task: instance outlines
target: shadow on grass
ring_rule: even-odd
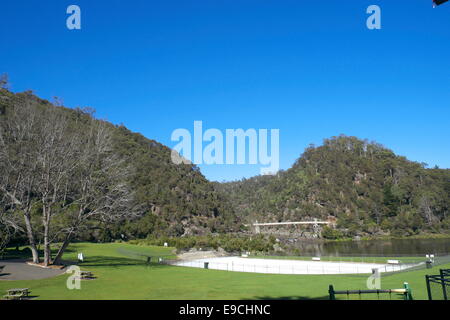
[[[142,260],[126,258],[119,257],[97,256],[89,257],[84,261],[85,262],[78,264],[82,267],[110,267],[133,266],[144,266],[154,268],[162,268],[167,266],[161,264],[155,263],[147,263],[146,261]]]
[[[21,250],[16,248],[9,248],[5,249],[1,254],[0,252],[0,260],[7,260],[22,259],[27,260],[32,258],[31,249],[30,251],[29,247],[26,247]],[[51,250],[52,256],[56,255],[58,250],[57,248],[53,248]],[[70,248],[65,249],[65,253],[70,253],[76,251]],[[44,255],[44,251],[40,248],[38,251],[39,256],[41,257]]]
[[[0,298],[0,300],[5,301],[21,301],[30,300],[40,297],[38,296],[29,296],[31,295],[19,298],[12,298],[8,299],[4,298]]]

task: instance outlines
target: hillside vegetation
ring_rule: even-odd
[[[30,91],[15,94],[3,88],[0,91],[0,141],[2,146],[0,172],[0,220],[2,245],[26,242],[27,237],[36,243],[60,242],[66,239],[71,240],[110,241],[114,239],[143,238],[150,234],[157,236],[199,235],[237,230],[237,221],[232,209],[195,165],[187,164],[176,165],[172,163],[168,147],[130,131],[122,125],[116,125],[95,118],[93,108],[70,109],[39,98]]]
[[[36,245],[43,242],[49,255],[49,243],[64,242],[62,250],[73,240],[100,241],[186,237],[225,233],[236,235],[241,231],[243,223],[254,222],[297,221],[315,219],[334,219],[337,228],[324,227],[321,234],[327,239],[361,236],[407,236],[429,234],[448,234],[450,229],[450,169],[427,169],[425,164],[413,162],[376,143],[342,135],[325,140],[322,146],[309,146],[289,170],[279,172],[274,176],[261,176],[228,183],[211,183],[203,176],[196,165],[188,164],[175,165],[171,160],[171,149],[138,133],[133,133],[122,125],[116,125],[95,118],[93,108],[71,108],[39,98],[31,92],[14,93],[0,87],[0,249],[8,244],[22,244],[28,241],[36,254]]]
[[[248,221],[270,222],[283,221],[294,221],[317,218],[324,220],[331,216],[337,219],[337,229],[324,228],[322,235],[327,238],[334,239],[343,237],[383,235],[406,236],[422,233],[449,233],[450,219],[448,213],[450,206],[450,169],[426,169],[425,164],[413,162],[376,143],[361,140],[357,138],[342,135],[325,140],[321,147],[309,146],[290,169],[280,172],[275,176],[260,176],[235,182],[216,185],[235,205],[237,214]]]

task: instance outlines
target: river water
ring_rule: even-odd
[[[406,256],[410,255],[415,256],[428,254],[445,255],[450,254],[450,238],[448,239],[402,239],[380,240],[341,241],[335,242],[301,241],[295,242],[295,247],[299,249],[301,255],[330,256]]]

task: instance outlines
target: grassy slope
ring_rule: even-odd
[[[82,251],[87,260],[82,265],[82,269],[91,271],[99,278],[89,281],[82,281],[81,290],[68,290],[65,285],[68,274],[49,279],[26,281],[0,281],[0,293],[12,287],[29,287],[34,295],[39,299],[263,299],[327,299],[328,284],[333,284],[336,290],[353,289],[366,289],[366,276],[300,275],[272,275],[219,271],[161,265],[146,266],[142,260],[131,258],[122,254],[124,249],[150,255],[170,255],[172,249],[159,247],[142,247],[125,244],[93,244],[83,243],[70,246],[70,251],[65,255],[64,259],[75,260],[77,252]],[[391,275],[382,278],[382,288],[401,288],[404,281],[409,282],[413,290],[414,299],[426,299],[426,292],[424,274],[437,273],[436,268],[432,270],[421,270]],[[376,295],[370,295],[372,299],[377,299]],[[353,299],[360,299],[356,294]],[[450,268],[450,265],[440,266]]]

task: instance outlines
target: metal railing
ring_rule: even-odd
[[[179,260],[167,260],[162,263],[178,266],[191,267],[226,271],[277,274],[301,274],[314,275],[337,274],[371,274],[375,268],[382,273],[387,273],[403,271],[411,268],[417,266],[417,264],[370,264],[350,262],[325,262],[303,261],[299,264],[294,261],[290,264],[278,264],[274,263],[268,264],[260,263],[256,264],[248,263],[226,262],[208,261],[208,259],[203,259],[199,261]]]
[[[335,290],[333,285],[329,285],[329,289],[328,291],[330,300],[336,300],[336,295],[347,295],[348,300],[350,295],[358,295],[361,299],[361,295],[368,294],[377,294],[378,299],[380,298],[380,294],[387,293],[389,294],[389,298],[392,299],[392,294],[400,294],[404,300],[413,300],[412,294],[412,290],[407,282],[404,283],[404,288],[398,289],[381,289],[369,290],[365,289],[359,290]]]
[[[440,275],[426,275],[425,277],[427,289],[428,297],[429,300],[449,300],[450,296],[450,269],[440,269]]]

